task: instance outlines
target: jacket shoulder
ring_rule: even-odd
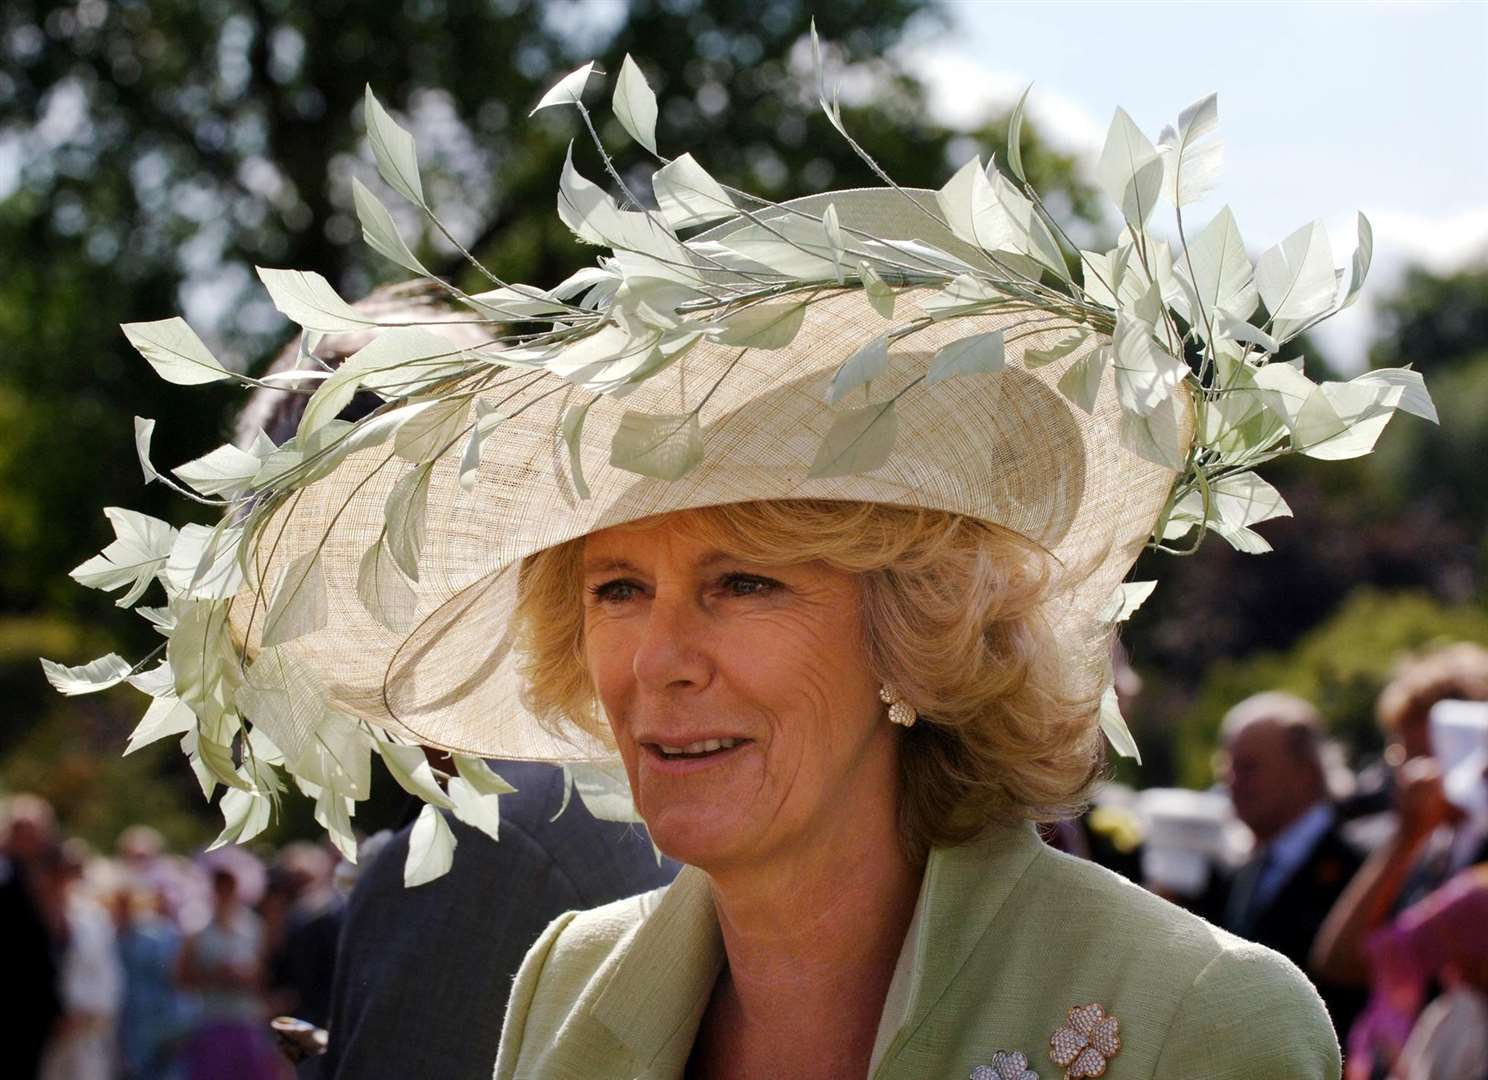
[[[1052,899],[1053,916],[1083,923],[1099,963],[1118,972],[1127,986],[1168,987],[1172,997],[1168,1007],[1152,1017],[1151,1035],[1161,1037],[1153,1080],[1201,1075],[1217,1080],[1331,1080],[1340,1074],[1339,1046],[1322,1002],[1306,975],[1280,953],[1235,936],[1095,864],[1048,849],[1041,858],[1040,894]]]

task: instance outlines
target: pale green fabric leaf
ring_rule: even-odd
[[[1185,362],[1169,353],[1153,338],[1150,327],[1138,319],[1130,318],[1124,310],[1119,315],[1114,341],[1114,367],[1117,392],[1124,410],[1146,416],[1167,399],[1190,371]]]
[[[884,319],[893,319],[896,300],[896,291],[884,282],[880,276],[867,261],[859,261],[858,272],[863,285],[866,298],[870,306]]]
[[[476,422],[472,425],[460,465],[458,481],[462,489],[468,493],[474,490],[478,477],[483,443],[487,435],[506,418],[506,414],[498,411],[495,404],[484,400],[477,400],[476,405]]]
[[[117,654],[111,653],[83,665],[71,667],[43,658],[40,662],[48,682],[60,693],[71,696],[97,692],[122,683],[130,674],[133,666]]]
[[[155,667],[134,673],[126,681],[134,688],[152,697],[175,696],[175,683],[173,670],[168,661],[161,660]]]
[[[370,143],[382,178],[402,196],[420,207],[425,204],[418,167],[415,143],[411,135],[395,122],[373,93],[369,83],[364,94],[364,118]]]
[[[560,424],[560,431],[568,453],[571,474],[575,492],[580,499],[587,500],[591,495],[584,477],[582,464],[581,441],[582,430],[589,408],[598,400],[597,396],[579,405],[570,405],[565,409]]]
[[[255,268],[277,310],[306,329],[323,331],[328,333],[364,330],[378,325],[377,320],[357,311],[339,296],[323,276],[315,272],[261,267]]]
[[[251,786],[245,777],[238,771],[230,745],[207,737],[203,728],[197,727],[196,753],[212,776],[229,788],[239,790],[250,790]]]
[[[262,640],[263,647],[276,646],[320,629],[327,624],[329,611],[327,590],[319,548],[314,548],[297,557],[284,572],[265,619]]]
[[[651,182],[661,215],[674,230],[706,224],[737,215],[737,208],[723,188],[690,154],[684,153],[654,173]]]
[[[970,275],[962,275],[957,277],[945,288],[922,301],[921,306],[925,313],[936,320],[968,314],[986,309],[1004,298],[1000,292]]]
[[[758,304],[743,308],[719,322],[712,339],[725,346],[763,350],[774,350],[786,347],[794,340],[804,321],[807,306],[803,301],[786,303]]]
[[[1420,373],[1408,368],[1382,368],[1373,370],[1355,378],[1353,382],[1359,384],[1401,387],[1402,393],[1396,408],[1434,423],[1439,423],[1438,414]]]
[[[1291,516],[1291,510],[1281,495],[1273,486],[1252,471],[1226,476],[1210,487],[1211,508],[1220,521],[1236,529],[1242,528],[1278,517]]]
[[[127,756],[142,748],[163,738],[184,734],[195,726],[195,716],[188,705],[172,695],[155,698],[131,734],[123,754]]]
[[[1024,352],[1024,366],[1029,369],[1036,369],[1064,358],[1080,347],[1089,337],[1088,332],[1078,331],[1063,338],[1047,349],[1031,349]]]
[[[1349,383],[1323,383],[1303,405],[1293,435],[1293,444],[1301,453],[1319,460],[1342,460],[1362,456],[1370,453],[1403,396],[1404,388],[1394,384],[1375,383],[1370,384],[1355,380]]]
[[[225,821],[225,827],[217,837],[205,850],[212,851],[231,843],[246,843],[261,833],[270,823],[272,804],[270,798],[247,790],[228,790],[218,804]]]
[[[841,284],[844,280],[842,265],[845,243],[835,205],[830,203],[822,213],[822,223],[832,257],[836,280]]]
[[[1032,88],[1031,82],[1018,100],[1010,116],[1007,139],[1009,168],[1020,181],[1027,182],[1021,155],[1021,135],[1024,118],[1026,103]]]
[[[956,376],[978,374],[991,374],[1002,370],[1005,364],[1004,331],[998,330],[970,336],[950,343],[938,350],[929,366],[925,381],[928,386]]]
[[[1106,365],[1111,356],[1111,349],[1102,347],[1093,350],[1072,365],[1060,378],[1057,385],[1063,395],[1089,415],[1093,412],[1100,390]]]
[[[529,116],[540,110],[551,106],[576,104],[580,101],[583,90],[595,66],[592,61],[565,76],[546,92],[530,112]]]
[[[297,434],[301,442],[330,423],[351,401],[358,389],[365,388],[391,398],[405,397],[429,382],[453,373],[461,367],[463,351],[447,339],[418,326],[391,326],[381,329],[371,341],[349,357],[315,392],[302,415]]]
[[[1165,166],[1164,194],[1175,207],[1182,207],[1197,201],[1210,192],[1217,182],[1223,163],[1223,142],[1218,137],[1210,138],[1218,126],[1217,94],[1211,94],[1188,106],[1180,113],[1176,127],[1166,127],[1159,138],[1159,147]]]
[[[179,385],[197,385],[227,379],[232,376],[215,358],[207,347],[183,319],[176,317],[158,321],[122,324],[121,328],[131,343],[164,380]]]
[[[1265,251],[1257,262],[1256,279],[1260,294],[1271,315],[1271,332],[1278,341],[1284,342],[1332,307],[1338,289],[1327,232],[1320,223],[1315,222],[1297,230],[1280,244]]]
[[[336,792],[328,789],[321,792],[317,797],[315,809],[315,819],[325,829],[334,846],[348,862],[355,864],[358,856],[357,841],[351,825],[348,800]]]
[[[572,144],[571,142],[560,177],[558,196],[558,216],[574,233],[579,239],[591,244],[606,245],[609,241],[602,226],[620,212],[607,193],[580,174],[572,164]]]
[[[243,572],[238,558],[243,529],[226,525],[225,521],[215,526],[188,524],[179,531],[166,563],[163,579],[170,594],[202,600],[224,600],[236,595],[243,585]]]
[[[390,742],[380,741],[376,746],[389,772],[405,790],[433,806],[448,809],[452,807],[451,801],[440,787],[422,747],[395,744]]]
[[[1221,313],[1216,328],[1217,336],[1240,343],[1255,345],[1268,354],[1275,354],[1281,345],[1270,335],[1252,324]]]
[[[389,211],[359,179],[353,177],[352,182],[355,209],[362,227],[364,240],[375,250],[390,260],[416,273],[426,277],[433,276],[416,257],[403,239]]]
[[[447,782],[455,816],[465,824],[484,833],[494,841],[500,841],[499,828],[500,824],[499,795],[494,793],[483,793],[458,775]]]
[[[853,391],[888,372],[889,362],[887,335],[880,335],[859,349],[838,367],[827,388],[825,399],[828,404],[836,404]]]
[[[1339,306],[1339,310],[1349,307],[1354,303],[1364,284],[1371,265],[1373,250],[1373,237],[1371,225],[1363,214],[1359,213],[1357,217],[1357,227],[1358,243],[1352,259],[1350,281],[1344,297]]]
[[[692,285],[700,278],[688,251],[659,214],[620,210],[607,193],[580,175],[573,165],[571,143],[560,176],[557,206],[560,219],[584,242],[612,247],[615,260],[625,277],[650,277]]]
[[[394,452],[400,457],[414,464],[423,464],[434,460],[448,450],[458,440],[466,425],[466,417],[470,408],[470,399],[461,397],[453,400],[437,400],[429,403],[428,408],[411,417],[399,427],[394,438]]]
[[[1097,167],[1097,177],[1101,187],[1120,209],[1124,219],[1135,228],[1142,228],[1151,215],[1162,188],[1164,176],[1163,162],[1157,151],[1124,110],[1117,107]]]
[[[517,320],[536,319],[565,313],[569,308],[557,298],[559,291],[555,289],[551,293],[526,285],[499,288],[472,295],[468,298],[482,313],[494,318]],[[603,280],[609,280],[610,276],[595,268],[586,268]]]
[[[678,480],[703,459],[703,446],[700,426],[696,412],[679,415],[646,413],[628,409],[623,415],[613,437],[609,461],[612,466],[643,475],[665,480]]]
[[[936,194],[937,203],[953,233],[961,240],[985,251],[1006,250],[1026,252],[1028,247],[1026,233],[983,170],[979,156],[967,162]]]
[[[1119,702],[1114,685],[1108,687],[1102,696],[1099,712],[1099,720],[1102,731],[1114,750],[1122,756],[1132,758],[1140,765],[1141,757],[1137,745],[1121,713]]]
[[[1180,276],[1192,285],[1202,311],[1190,313],[1191,320],[1202,335],[1208,336],[1207,320],[1217,320],[1221,314],[1245,321],[1255,309],[1259,299],[1254,279],[1254,272],[1230,208],[1226,206],[1221,209],[1211,221],[1191,242],[1178,268]]]
[[[418,562],[426,539],[427,509],[431,469],[425,466],[416,466],[399,479],[390,492],[385,505],[385,514],[387,530],[386,544],[391,557],[399,569],[412,581],[418,581]]]
[[[1291,362],[1283,363],[1273,362],[1254,370],[1252,378],[1268,409],[1282,419],[1289,431],[1295,431],[1300,418],[1301,409],[1317,389],[1317,385],[1303,374],[1300,364]]]
[[[1119,441],[1123,447],[1146,460],[1173,470],[1180,470],[1185,466],[1186,454],[1180,423],[1178,397],[1170,396],[1149,414],[1141,416],[1123,409],[1119,431]]]
[[[412,629],[417,617],[417,594],[390,556],[385,545],[380,540],[367,550],[360,561],[357,583],[357,595],[364,608],[382,625],[395,633],[406,633]]]
[[[404,865],[404,887],[414,887],[442,877],[451,867],[457,840],[441,813],[434,806],[425,806],[420,813],[410,834],[408,853]]]
[[[644,75],[628,53],[624,58],[613,96],[613,113],[630,136],[653,154],[657,153],[656,135],[657,105],[656,98]]]
[[[1118,586],[1101,614],[1101,620],[1109,624],[1124,622],[1150,597],[1157,585],[1157,581],[1140,581],[1136,582],[1124,582]]]
[[[207,454],[172,470],[175,476],[203,495],[232,497],[246,489],[262,465],[258,457],[231,444],[225,444]]]
[[[453,758],[458,775],[477,792],[483,795],[501,795],[514,793],[518,790],[499,775],[481,758],[468,755],[455,754]]]
[[[133,420],[135,449],[145,483],[148,484],[161,477],[150,461],[151,443],[156,420],[135,416]]]
[[[638,822],[642,820],[636,811],[623,764],[619,762],[585,762],[569,764],[568,771],[579,797],[590,814],[598,820],[621,822]]]
[[[833,477],[870,471],[883,465],[890,455],[897,438],[898,420],[893,400],[849,410],[838,415],[825,436],[808,473],[811,478]]]
[[[115,603],[120,607],[130,607],[141,597],[157,573],[163,570],[178,532],[164,521],[122,508],[108,506],[104,512],[114,527],[116,539],[98,554],[73,569],[69,575],[84,586],[108,591],[128,585],[128,591]]]

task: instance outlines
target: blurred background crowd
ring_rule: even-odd
[[[0,8],[0,501],[0,785],[5,804],[2,936],[24,994],[10,1022],[52,1077],[227,1074],[215,1053],[271,1076],[288,1068],[268,1047],[266,1017],[285,1012],[333,1030],[336,941],[354,874],[321,843],[308,803],[293,798],[259,847],[201,854],[221,824],[170,740],[120,756],[144,700],[127,687],[80,700],[52,695],[35,662],[148,652],[154,632],[66,574],[111,538],[100,506],[125,505],[179,524],[204,517],[139,475],[129,417],[157,418],[156,461],[187,462],[249,425],[271,426],[272,402],[244,421],[241,394],[162,383],[130,348],[117,324],[184,315],[224,362],[258,373],[290,338],[253,277],[253,264],[317,270],[353,299],[407,276],[365,247],[352,206],[352,177],[380,190],[360,115],[367,82],[417,137],[428,197],[459,242],[513,280],[552,283],[593,259],[551,212],[572,117],[524,114],[557,76],[596,56],[609,71],[633,51],[661,97],[660,142],[693,154],[721,179],[773,197],[877,183],[816,110],[806,23],[813,13],[842,87],[844,119],[866,149],[903,185],[937,187],[973,153],[1005,159],[1005,114],[1028,78],[1039,77],[1022,140],[1026,172],[1076,239],[1109,243],[1117,226],[1091,179],[1104,118],[1080,113],[1083,71],[1099,86],[1095,110],[1123,102],[1150,133],[1187,102],[1218,88],[1234,161],[1222,186],[1255,253],[1309,218],[1361,205],[1376,220],[1376,277],[1344,329],[1301,342],[1314,378],[1412,364],[1427,376],[1442,422],[1392,424],[1373,455],[1351,462],[1288,462],[1268,473],[1297,514],[1263,527],[1276,552],[1256,561],[1212,540],[1196,556],[1136,568],[1163,584],[1127,625],[1123,701],[1144,761],[1121,761],[1092,812],[1046,837],[1294,958],[1320,985],[1349,1052],[1351,1076],[1471,1076],[1472,1032],[1488,1031],[1484,841],[1488,818],[1480,702],[1488,699],[1488,238],[1488,96],[1472,89],[1488,63],[1488,7],[1471,4],[1274,6],[957,4],[920,0],[631,0],[360,3],[355,0],[11,0]],[[474,972],[401,989],[406,1007],[499,1015],[506,977],[492,956],[446,953],[431,911],[460,901],[476,927],[525,904],[539,929],[552,855],[535,823],[530,861],[409,899],[381,892],[384,911],[424,903],[407,957],[430,956],[435,973],[480,960],[499,972],[478,989]],[[473,287],[463,256],[428,222],[394,205],[402,233],[433,272]],[[357,825],[367,838],[403,830],[408,809],[396,784],[380,776]],[[562,897],[585,907],[665,872],[644,844],[601,890]],[[616,127],[600,125],[637,190],[650,169]],[[560,802],[547,781],[515,782],[539,824]],[[1137,47],[1164,64],[1095,62],[1091,50]],[[511,858],[500,846],[472,837],[455,862]],[[389,868],[363,851],[363,879],[401,883]],[[358,1024],[358,1038],[395,1040],[396,1024]],[[342,969],[375,963],[342,939]],[[592,147],[575,146],[575,163],[597,177]],[[1268,221],[1270,198],[1298,204]]]

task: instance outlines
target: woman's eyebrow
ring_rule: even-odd
[[[583,570],[584,574],[592,574],[612,572],[638,573],[640,569],[626,559],[615,557],[588,560],[584,563]]]

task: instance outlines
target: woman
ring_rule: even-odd
[[[936,193],[886,186],[776,204],[723,188],[686,154],[655,171],[653,211],[614,173],[623,203],[565,163],[558,213],[579,238],[614,252],[551,290],[505,285],[473,297],[445,285],[493,336],[469,349],[408,325],[388,326],[334,374],[303,372],[314,393],[293,440],[219,449],[175,474],[229,507],[220,528],[175,531],[113,511],[119,544],[74,572],[80,581],[138,596],[158,576],[170,598],[165,674],[132,680],[159,696],[136,741],[181,732],[199,776],[226,783],[224,842],[259,833],[288,772],[343,851],[354,847],[349,812],[368,793],[371,755],[428,805],[412,832],[403,880],[414,887],[448,869],[455,843],[439,807],[495,837],[502,783],[482,758],[562,761],[591,807],[637,808],[661,850],[689,865],[667,890],[556,921],[529,954],[513,993],[496,1073],[502,1078],[731,1076],[1216,1077],[1337,1077],[1338,1048],[1316,995],[1293,967],[1093,868],[1044,849],[1030,826],[1079,804],[1101,767],[1101,736],[1134,751],[1110,689],[1113,630],[1151,586],[1121,583],[1144,546],[1188,551],[1207,529],[1247,551],[1265,550],[1251,526],[1287,508],[1250,466],[1283,453],[1362,454],[1396,407],[1426,414],[1430,402],[1414,372],[1373,372],[1352,384],[1313,383],[1296,363],[1269,363],[1283,343],[1354,297],[1367,269],[1367,226],[1351,273],[1337,278],[1320,229],[1303,230],[1252,267],[1226,210],[1176,251],[1145,231],[1157,198],[1192,203],[1213,176],[1214,99],[1187,109],[1162,154],[1117,110],[1101,176],[1129,225],[1115,251],[1080,253],[1079,282],[1033,189],[973,160]],[[367,325],[321,278],[262,270],[277,305],[317,336]],[[168,379],[234,379],[178,321],[131,326],[134,342]],[[369,95],[368,136],[389,185],[422,204],[412,140]],[[656,100],[629,60],[614,92],[619,126],[654,151]],[[358,208],[374,247],[418,269],[386,211],[359,189]],[[58,687],[75,693],[125,678],[115,656],[81,669],[48,668]],[[579,105],[590,64],[545,94],[538,108]],[[334,419],[359,388],[385,403],[354,424]],[[603,764],[619,755],[629,794],[602,791]],[[448,749],[453,771],[435,774],[418,743]]]
[[[1337,1075],[1337,1046],[1308,982],[1280,956],[1228,936],[1093,865],[1048,850],[1024,821],[1081,801],[1099,765],[1098,730],[1088,712],[1051,692],[1049,657],[1056,654],[1039,613],[1054,580],[1045,555],[1017,536],[965,517],[856,503],[776,501],[685,511],[596,532],[527,560],[521,626],[529,653],[530,705],[539,717],[594,717],[588,686],[608,719],[640,813],[661,850],[688,865],[671,888],[556,921],[527,957],[509,1009],[496,1076],[965,1076],[1018,1054],[1046,1071],[1071,1007],[1096,1004],[1117,1021],[1069,1064],[1071,1075],[1155,1076],[1318,1077]],[[904,697],[925,720],[894,724],[884,700]]]

